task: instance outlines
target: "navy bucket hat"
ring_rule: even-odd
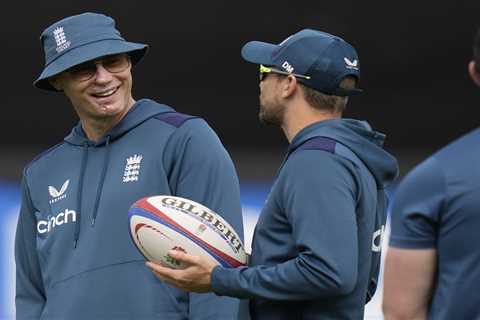
[[[106,15],[94,13],[85,13],[68,17],[57,22],[45,29],[40,38],[43,48],[45,56],[45,65],[43,71],[33,84],[38,88],[53,91],[57,91],[54,87],[50,85],[48,78],[58,74],[78,64],[104,56],[113,54],[126,53],[130,55],[133,65],[137,63],[145,54],[148,48],[146,44],[127,42],[115,27],[115,21]]]
[[[310,29],[304,29],[292,35],[277,45],[269,43],[257,41],[253,41],[249,42],[243,46],[241,54],[244,59],[250,62],[267,66],[273,66],[280,70],[292,73],[308,76],[309,79],[297,78],[299,82],[313,89],[328,95],[347,96],[354,95],[362,92],[362,89],[353,89],[347,90],[339,87],[341,80],[347,76],[352,76],[359,80],[360,78],[360,70],[359,59],[356,51],[351,45],[341,38],[327,33]]]

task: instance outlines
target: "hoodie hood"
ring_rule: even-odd
[[[170,112],[174,111],[171,107],[157,103],[148,99],[141,99],[136,102],[120,122],[106,133],[104,137],[97,142],[94,142],[88,139],[82,127],[81,121],[74,127],[69,135],[64,138],[64,141],[73,145],[84,146],[85,144],[97,146],[104,145],[108,138],[111,142],[145,121],[161,113]]]
[[[77,193],[77,218],[78,222],[75,224],[74,239],[74,248],[76,248],[79,240],[82,215],[83,191],[85,173],[89,157],[89,148],[94,148],[101,147],[105,150],[103,153],[103,164],[98,172],[100,177],[96,193],[95,200],[91,217],[91,225],[94,226],[96,221],[106,175],[109,163],[110,153],[110,143],[132,129],[149,119],[159,114],[169,112],[175,111],[166,105],[162,105],[148,99],[143,99],[136,102],[120,122],[112,128],[98,141],[92,141],[88,139],[82,127],[81,121],[73,128],[71,132],[64,140],[69,144],[81,147],[83,156],[81,158],[79,176],[79,187]]]
[[[310,125],[301,130],[293,139],[288,150],[291,152],[297,148],[306,141],[314,137],[322,136],[333,139],[351,150],[366,166],[375,178],[378,186],[387,187],[398,175],[398,164],[396,160],[393,156],[383,149],[383,144],[386,137],[385,134],[372,130],[368,122],[351,119],[334,119],[318,122]]]

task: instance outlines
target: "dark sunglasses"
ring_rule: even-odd
[[[110,73],[119,73],[127,69],[130,65],[130,57],[126,54],[117,54],[103,57],[99,59],[95,60],[88,61],[75,66],[67,70],[67,71],[75,80],[80,81],[86,81],[92,78],[96,74],[97,70],[97,65],[99,64]]]
[[[260,65],[259,72],[259,80],[262,81],[263,81],[268,73],[274,73],[284,75],[292,75],[298,78],[308,80],[312,78],[309,76],[292,73],[291,73],[284,71],[271,67],[267,67],[263,65]]]

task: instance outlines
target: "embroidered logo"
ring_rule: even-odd
[[[282,65],[282,69],[283,67],[287,72],[292,73],[293,73],[294,69],[292,65],[287,61],[284,61]]]
[[[37,232],[40,234],[48,233],[58,226],[71,222],[76,222],[76,212],[73,210],[66,209],[55,216],[48,215],[47,220],[39,220],[37,224]]]
[[[359,60],[355,59],[352,61],[350,60],[346,57],[344,57],[344,62],[346,63],[346,67],[347,69],[351,69],[358,70],[358,61]]]
[[[57,46],[56,49],[57,53],[59,53],[63,51],[68,48],[69,48],[70,44],[71,44],[70,41],[67,41],[65,33],[63,27],[57,27],[53,32],[54,38],[56,42]]]
[[[66,193],[65,193],[69,185],[69,179],[67,179],[63,184],[59,191],[58,191],[55,187],[51,186],[48,187],[49,193],[52,198],[52,199],[49,200],[49,203],[52,204],[57,202],[65,198],[66,198]]]
[[[372,251],[375,252],[381,252],[383,239],[385,234],[385,227],[383,224],[380,229],[376,230],[373,234],[372,241]]]
[[[139,172],[141,163],[143,157],[144,156],[135,154],[126,159],[126,164],[124,173],[123,178],[123,182],[125,183],[134,181],[138,181]]]

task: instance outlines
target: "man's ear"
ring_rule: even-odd
[[[58,75],[55,75],[55,76],[48,78],[49,83],[57,90],[59,91],[63,91],[62,81],[61,83],[60,78]]]
[[[480,87],[480,74],[477,70],[476,62],[472,60],[468,65],[468,71],[471,78],[476,85]]]
[[[294,75],[290,75],[286,77],[286,78],[282,88],[282,96],[283,98],[287,98],[293,95],[298,89],[299,84],[297,80]]]

